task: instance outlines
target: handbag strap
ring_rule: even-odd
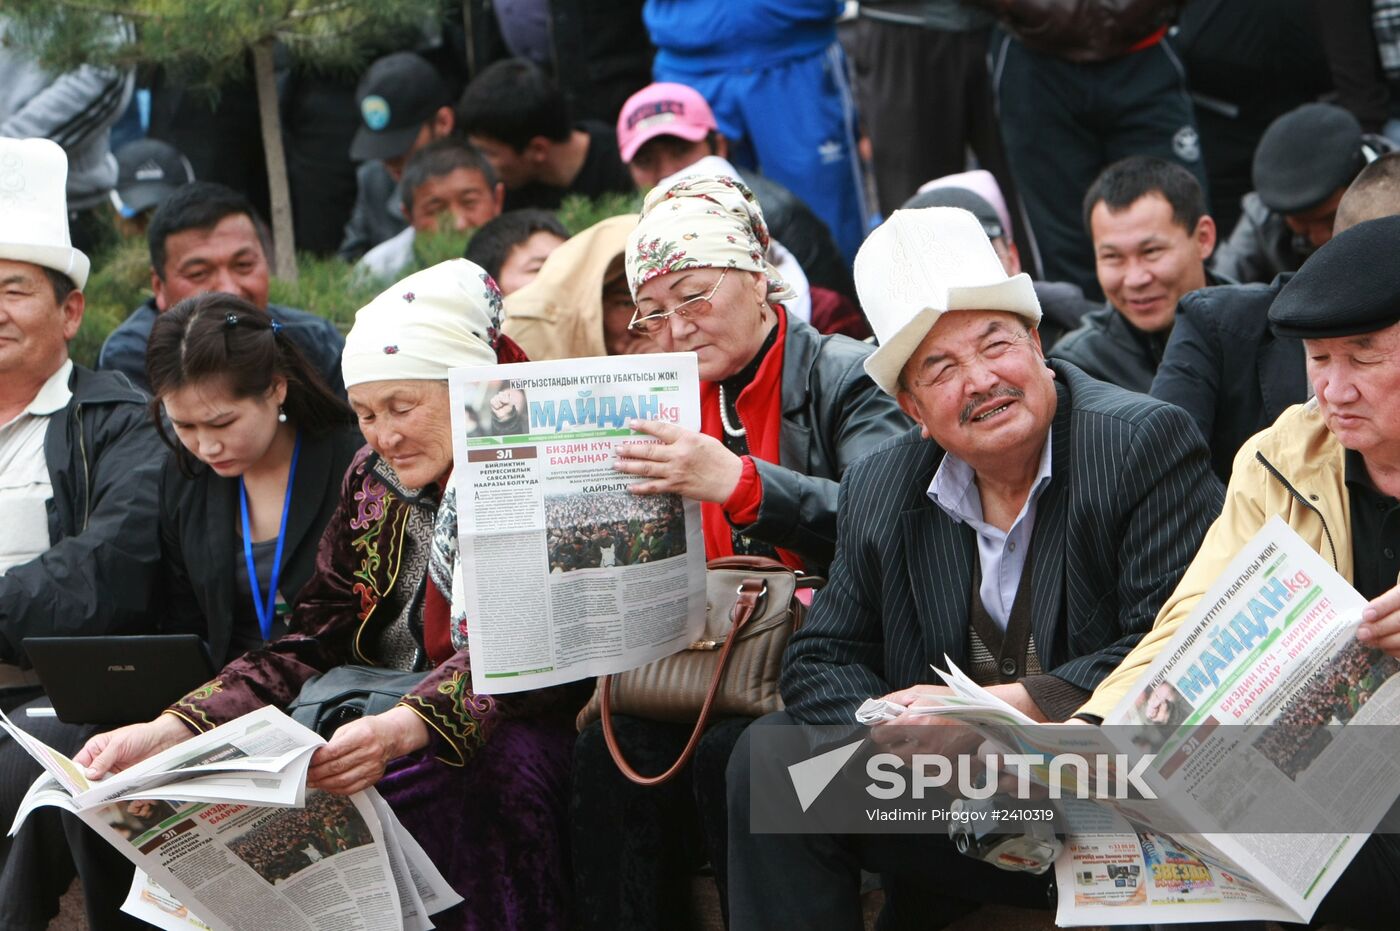
[[[731,630],[721,651],[714,674],[692,733],[677,761],[663,773],[652,777],[641,776],[626,760],[616,738],[611,718],[611,695],[612,675],[602,677],[601,704],[601,716],[605,743],[615,763],[626,778],[641,786],[657,786],[670,781],[691,759],[710,717],[711,712],[730,653],[739,639],[738,632],[756,613],[766,594],[767,586],[764,580],[756,578],[744,578],[738,588],[738,595],[731,613]]]

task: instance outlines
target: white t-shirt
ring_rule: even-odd
[[[52,491],[44,450],[44,440],[51,416],[65,409],[72,397],[68,385],[72,370],[72,361],[66,362],[47,380],[33,400],[16,418],[0,426],[0,523],[6,530],[0,537],[0,576],[13,567],[32,561],[50,548],[47,507]]]

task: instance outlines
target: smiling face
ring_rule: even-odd
[[[1171,205],[1163,195],[1155,192],[1143,195],[1125,209],[1114,212],[1102,200],[1091,210],[1090,221],[1098,280],[1109,302],[1137,328],[1146,332],[1158,332],[1171,327],[1179,299],[1188,292],[1206,286],[1204,263],[1213,251],[1216,235],[1213,220],[1203,215],[1192,231],[1176,223]]]
[[[640,316],[667,312],[683,302],[704,298],[713,292],[708,313],[672,314],[651,338],[660,352],[695,351],[698,358],[699,377],[703,381],[716,382],[739,372],[754,358],[775,321],[774,313],[766,301],[766,281],[761,274],[731,269],[720,282],[724,269],[708,267],[675,271],[653,278],[639,290],[637,306]]]
[[[364,383],[348,388],[349,399],[367,443],[390,465],[406,487],[416,489],[444,480],[453,464],[449,393],[446,381],[394,380]]]
[[[1029,463],[1037,460],[1054,416],[1057,400],[1051,371],[1046,367],[1037,330],[1028,330],[1017,315],[996,311],[954,311],[942,314],[905,364],[897,399],[902,409],[923,427],[923,434],[976,469],[993,464],[1005,465],[1006,457],[1018,457]]]
[[[269,269],[263,247],[252,219],[246,213],[226,216],[210,229],[186,229],[166,237],[166,259],[163,275],[152,273],[152,284],[157,308],[163,312],[185,298],[212,291],[228,293],[240,297],[265,310],[268,302]]]
[[[82,320],[84,301],[82,292],[74,291],[60,304],[51,283],[42,268],[30,263],[0,259],[0,378],[40,385],[61,366],[67,357],[67,342],[75,336]]]
[[[1344,446],[1368,457],[1400,457],[1400,406],[1395,403],[1400,394],[1400,323],[1382,330],[1357,336],[1304,340],[1308,375],[1328,428]]]
[[[236,477],[255,466],[269,451],[281,425],[278,420],[279,407],[286,399],[286,381],[278,377],[264,394],[240,398],[234,396],[222,379],[208,380],[187,384],[162,396],[161,401],[177,438],[189,453],[223,477]]]

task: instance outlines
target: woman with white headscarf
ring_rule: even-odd
[[[478,695],[471,691],[466,617],[453,603],[453,574],[458,569],[455,500],[446,489],[453,461],[446,371],[453,367],[525,360],[518,347],[499,334],[501,296],[491,278],[467,260],[457,260],[411,275],[359,311],[342,358],[346,387],[368,445],[354,458],[341,486],[340,503],[322,539],[315,572],[295,601],[286,635],[228,664],[213,681],[181,698],[154,721],[95,736],[75,759],[93,775],[119,770],[191,736],[267,704],[286,707],[311,676],[351,663],[428,673],[392,710],[345,723],[312,758],[308,787],[344,795],[375,785],[466,903],[433,917],[439,929],[558,928],[566,926],[568,906],[563,797],[568,778],[571,718],[581,702],[576,690],[552,689],[500,697]]]
[[[651,193],[627,242],[625,265],[636,308],[630,325],[649,336],[661,351],[694,351],[698,357],[703,428],[697,433],[663,422],[641,422],[634,428],[659,442],[624,445],[615,468],[645,479],[631,489],[639,494],[677,493],[701,502],[707,559],[740,554],[773,557],[796,569],[822,575],[835,552],[837,491],[845,468],[886,439],[908,430],[912,424],[866,374],[862,364],[872,347],[842,336],[824,336],[783,308],[792,293],[765,258],[770,237],[760,209],[746,186],[729,176],[686,176]],[[717,721],[702,738],[688,769],[664,786],[639,788],[624,779],[610,760],[597,721],[583,730],[576,744],[572,822],[578,918],[588,928],[657,928],[681,925],[693,867],[708,858],[725,895],[725,763],[747,720]],[[663,770],[680,755],[690,727],[613,715],[615,729],[628,759],[648,776]],[[608,827],[625,821],[625,833]]]

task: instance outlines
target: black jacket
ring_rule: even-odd
[[[1149,390],[1169,337],[1169,332],[1147,333],[1133,326],[1110,304],[1084,315],[1079,327],[1060,338],[1048,352],[1051,357],[1069,362],[1096,378],[1130,390],[1145,393]]]
[[[1292,274],[1284,274],[1268,285],[1254,284],[1206,288],[1183,296],[1163,361],[1151,386],[1152,396],[1181,407],[1193,418],[1211,449],[1213,470],[1224,482],[1229,480],[1235,455],[1248,438],[1273,423],[1285,408],[1308,399],[1305,357],[1300,340],[1274,337],[1267,322],[1268,309]]]
[[[0,661],[22,662],[21,640],[29,636],[69,636],[141,632],[147,625],[149,599],[159,560],[156,505],[162,446],[147,411],[145,396],[119,374],[94,372],[75,364],[69,384],[73,397],[65,410],[51,417],[43,444],[53,494],[48,507],[50,549],[35,559],[0,574]]]
[[[1046,348],[1047,355],[1069,362],[1094,377],[1133,391],[1148,393],[1170,338],[1170,330],[1150,333],[1138,329],[1111,305],[1106,303],[1099,309],[1084,315],[1078,328],[1066,334],[1051,348]],[[1207,285],[1235,284],[1236,282],[1208,270],[1206,274]]]
[[[217,667],[237,657],[228,655],[233,634],[236,560],[244,559],[236,524],[239,519],[238,480],[221,477],[200,463],[193,478],[181,474],[173,451],[166,458],[160,481],[160,540],[163,568],[162,591],[165,614],[162,633],[194,633],[205,639]],[[313,573],[322,532],[339,503],[344,474],[365,440],[357,429],[348,426],[328,435],[303,439],[292,495],[279,588],[291,603]]]
[[[762,485],[762,498],[756,522],[741,530],[748,535],[802,555],[813,572],[822,572],[835,554],[839,481],[848,467],[886,440],[907,430],[911,423],[892,398],[879,389],[866,374],[862,364],[874,347],[839,335],[824,335],[789,313],[781,385],[782,418],[778,465],[754,459]]]
[[[1049,715],[1063,717],[1116,666],[1153,623],[1158,610],[1179,581],[1221,505],[1222,489],[1208,468],[1208,452],[1181,410],[1092,379],[1072,366],[1054,362],[1058,405],[1052,425],[1052,478],[1037,503],[1031,554],[1032,638],[1045,675],[1032,695],[1057,697],[1056,703],[1035,699]],[[865,699],[935,679],[930,665],[943,666],[945,654],[961,665],[966,658],[974,561],[978,559],[975,532],[933,504],[926,492],[945,451],[913,429],[854,465],[843,478],[839,546],[829,581],[786,649],[781,688],[788,713],[805,723],[851,723],[853,711]]]

